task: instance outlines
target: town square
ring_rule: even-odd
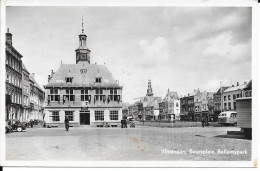
[[[131,6],[6,6],[5,45],[5,107],[4,111],[5,133],[5,161],[12,161],[173,161],[252,161],[254,152],[253,143],[255,139],[253,104],[255,82],[252,67],[252,7],[217,7]]]

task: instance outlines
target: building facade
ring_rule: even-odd
[[[87,47],[86,40],[87,42],[87,36],[82,27],[82,32],[79,36],[79,46],[76,50],[76,64],[61,64],[59,68],[56,72],[51,74],[48,78],[48,82],[44,87],[46,91],[45,106],[45,118],[44,120],[48,126],[63,126],[65,116],[68,117],[72,126],[87,125],[102,125],[106,123],[113,126],[119,125],[122,118],[122,88],[109,71],[105,65],[90,64],[90,51]]]
[[[22,120],[27,121],[29,120],[28,116],[29,116],[30,109],[31,109],[29,101],[30,95],[30,83],[29,78],[30,74],[28,70],[26,68],[24,64],[22,64],[22,103],[23,115]]]
[[[221,97],[223,93],[228,87],[226,86],[221,86],[218,90],[218,91],[213,94],[214,111],[214,121],[217,121],[218,115],[222,112],[223,108],[223,102]]]
[[[6,88],[6,93],[5,91],[6,97],[6,114],[5,119],[18,119],[22,118],[22,56],[13,46],[12,39],[12,35],[13,34],[9,33],[9,28],[6,34],[6,84],[5,82]]]
[[[239,84],[238,82],[236,86],[233,85],[226,89],[223,93],[221,97],[222,98],[223,106],[222,110],[225,111],[236,111],[236,98],[238,98],[242,97],[242,93],[244,88],[245,88],[247,84],[245,81],[244,84],[240,85]]]
[[[180,120],[193,121],[194,121],[195,104],[194,95],[195,94],[190,95],[189,93],[188,96],[183,96],[185,97],[180,98],[181,107]]]
[[[140,97],[134,99],[139,99],[141,100],[134,102],[136,103],[131,106],[137,106],[138,120],[158,120],[159,116],[159,104],[162,100],[162,98],[161,97],[157,97],[153,96],[153,92],[152,87],[151,80],[149,77],[148,82],[148,84],[146,96]],[[135,109],[134,107],[133,109]]]
[[[174,120],[180,120],[180,99],[177,93],[178,92],[170,91],[168,88],[168,91],[165,97],[161,103],[160,104],[160,113],[161,119]]]
[[[45,93],[36,81],[35,79],[35,75],[33,72],[31,75],[30,73],[29,80],[30,88],[29,93],[30,91],[29,100],[29,113],[27,117],[27,120],[31,120],[30,119],[34,120],[38,120],[43,121],[44,119],[44,109]]]

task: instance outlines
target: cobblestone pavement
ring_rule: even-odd
[[[24,132],[14,132],[6,134],[6,159],[9,160],[64,160],[82,161],[87,160],[158,160],[183,160],[200,161],[223,160],[231,161],[244,160],[251,160],[251,140],[217,137],[217,136],[226,134],[229,131],[238,131],[240,128],[232,127],[209,127],[203,128],[199,127],[173,128],[164,128],[148,127],[142,126],[142,127],[122,129],[120,128],[88,128],[84,127],[74,128],[70,128],[69,133],[62,128],[29,128]],[[240,151],[245,153],[245,149],[247,154],[225,154],[229,151]],[[224,154],[218,154],[219,149]]]

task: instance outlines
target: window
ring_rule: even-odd
[[[110,116],[110,120],[118,120],[118,111],[110,111],[110,115],[108,116]]]
[[[95,121],[104,121],[104,111],[95,111]]]
[[[113,101],[117,101],[120,100],[120,95],[118,95],[118,90],[116,89],[110,89],[110,91],[109,100]]]
[[[237,94],[237,98],[239,98],[239,94]]]
[[[101,89],[96,89],[95,92],[96,96],[95,94],[95,100],[100,101],[102,101],[104,99],[103,96],[103,90]]]
[[[233,102],[234,109],[236,110],[236,102]]]
[[[73,93],[73,89],[68,89],[67,88],[65,97],[67,101],[74,101],[75,99],[75,95]]]
[[[226,111],[227,107],[227,103],[224,103],[224,108]]]
[[[235,113],[231,113],[230,117],[236,117],[238,115]]]
[[[178,101],[177,103],[176,101],[176,107],[180,106],[179,105]]]
[[[65,116],[67,116],[69,120],[70,121],[74,121],[74,111],[65,111]]]
[[[82,89],[81,92],[81,101],[91,101],[91,95],[89,95],[89,90],[87,89]]]
[[[101,77],[97,77],[96,79],[96,83],[101,83]]]
[[[226,96],[224,96],[224,101],[226,101]]]
[[[236,99],[236,95],[234,93],[233,97],[234,101]]]
[[[232,96],[228,95],[228,100],[231,100],[231,97]]]
[[[52,116],[49,117],[52,117],[52,121],[60,121],[59,111],[52,111],[51,114],[52,112]]]
[[[58,89],[50,89],[50,95],[48,95],[48,101],[60,101],[60,97]]]
[[[229,101],[228,106],[229,111],[231,108],[231,103]]]
[[[66,82],[67,83],[72,83],[72,81],[73,77],[67,77],[65,78]]]

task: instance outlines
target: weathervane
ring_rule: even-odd
[[[83,14],[82,16],[82,33],[84,33],[84,29],[83,22]]]

